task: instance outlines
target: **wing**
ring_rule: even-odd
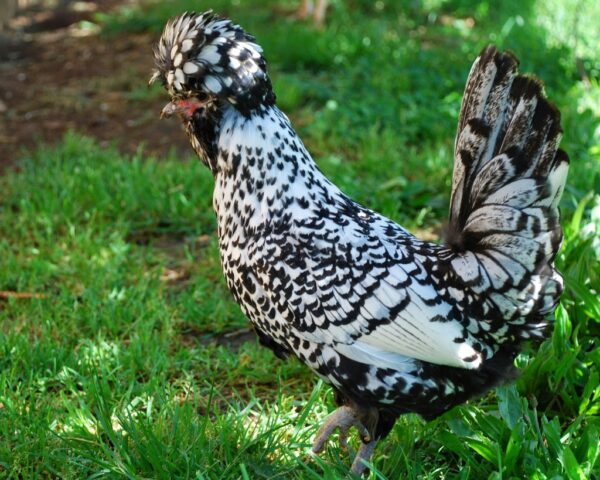
[[[409,359],[417,359],[437,364],[476,369],[484,358],[474,347],[477,342],[466,330],[458,311],[441,295],[435,279],[429,271],[436,260],[438,246],[418,241],[392,222],[362,208],[363,220],[360,224],[346,221],[343,227],[334,223],[327,229],[327,219],[315,219],[298,230],[293,237],[270,235],[255,245],[256,252],[268,252],[254,270],[257,274],[256,282],[282,315],[297,336],[314,343],[332,345],[339,352],[359,362],[397,369]]]

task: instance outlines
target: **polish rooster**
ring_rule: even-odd
[[[251,322],[261,342],[281,357],[295,356],[334,388],[339,406],[318,431],[312,449],[319,453],[334,430],[340,428],[340,443],[345,444],[349,428],[357,427],[362,442],[351,468],[361,474],[378,441],[386,436],[400,415],[413,411],[429,419],[516,376],[513,362],[524,341],[543,338],[549,324],[545,319],[555,308],[564,285],[553,264],[562,236],[557,209],[568,171],[568,156],[558,148],[561,132],[559,111],[545,99],[538,80],[518,74],[516,57],[486,46],[472,66],[465,89],[456,137],[448,240],[440,245],[422,241],[392,221],[350,199],[322,174],[284,114],[278,109],[261,47],[239,26],[210,12],[186,13],[168,22],[154,52],[156,68],[150,81],[160,80],[172,99],[162,110],[162,116],[177,115],[183,122],[193,149],[215,177],[213,204],[218,221],[218,235],[222,266],[229,290]]]

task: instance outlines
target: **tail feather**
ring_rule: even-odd
[[[483,50],[471,69],[463,100],[455,148],[455,168],[453,178],[448,245],[454,256],[451,262],[455,276],[468,278],[469,289],[483,301],[483,312],[494,324],[490,331],[497,332],[497,340],[508,337],[527,338],[540,332],[545,324],[539,319],[553,310],[562,291],[562,279],[552,265],[562,238],[557,205],[564,189],[568,167],[568,156],[558,148],[561,132],[559,111],[544,97],[541,83],[537,80],[517,73],[518,60],[511,54],[498,52],[492,45]]]

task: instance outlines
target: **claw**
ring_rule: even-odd
[[[339,429],[339,441],[340,447],[344,450],[348,450],[348,435],[350,428],[354,426],[358,429],[362,442],[352,465],[352,472],[361,475],[364,471],[366,467],[362,460],[368,460],[374,452],[377,441],[373,440],[368,430],[359,419],[356,412],[350,406],[342,406],[335,410],[325,421],[317,433],[312,448],[313,453],[317,454],[321,452],[332,434],[337,429]]]
[[[351,426],[356,426],[359,430],[362,436],[364,432],[368,432],[357,417],[354,411],[349,406],[342,406],[335,410],[332,414],[328,416],[324,423],[318,431],[313,444],[313,453],[320,453],[323,449],[326,442],[334,431],[338,428],[340,429],[340,439],[342,444],[347,444],[347,434]]]
[[[340,426],[339,429],[340,430],[339,437],[339,444],[341,449],[345,451],[349,450],[348,449],[348,439],[349,427],[344,427]]]

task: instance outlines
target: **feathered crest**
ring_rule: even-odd
[[[248,111],[262,104],[275,102],[261,47],[254,42],[254,38],[248,34],[239,26],[208,11],[201,14],[187,12],[169,21],[154,51],[156,68],[149,82],[160,79],[171,96],[178,97],[196,95],[202,93],[215,96],[228,101],[242,111]]]

